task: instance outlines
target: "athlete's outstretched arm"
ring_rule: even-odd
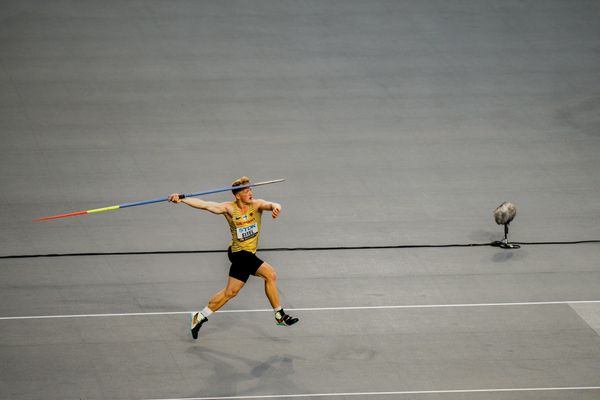
[[[261,199],[257,199],[256,202],[258,206],[258,210],[261,211],[267,210],[268,211],[272,211],[272,216],[274,219],[278,217],[281,211],[282,206],[278,203],[266,201]]]
[[[182,203],[186,204],[194,208],[205,210],[215,214],[224,214],[228,213],[228,203],[222,203],[207,201],[192,197],[188,198],[180,199],[178,193],[172,193],[168,199],[169,201],[177,204]]]

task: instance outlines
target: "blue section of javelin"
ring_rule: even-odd
[[[228,191],[234,189],[243,189],[243,188],[255,186],[254,184],[247,184],[249,185],[231,186],[225,187],[217,189],[207,190],[209,191],[198,192],[187,194],[185,194],[185,197],[193,197],[205,195],[220,192]],[[168,197],[163,197],[155,199],[135,202],[119,204],[119,208],[125,208],[143,205],[161,202],[168,201]]]
[[[161,202],[167,201],[169,197],[163,197],[156,199],[143,201],[128,203],[124,203],[119,205],[119,209],[125,208],[143,205]]]

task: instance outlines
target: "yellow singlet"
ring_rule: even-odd
[[[233,202],[233,214],[232,218],[227,218],[229,224],[232,237],[231,248],[233,253],[243,250],[253,253],[257,251],[258,242],[261,220],[261,213],[254,210],[252,206],[248,206],[248,210],[242,214],[235,201]]]

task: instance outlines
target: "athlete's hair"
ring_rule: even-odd
[[[231,186],[241,186],[245,185],[250,184],[250,178],[246,176],[244,176],[232,182]],[[244,190],[242,189],[233,189],[232,192],[234,195],[238,193],[240,190]]]

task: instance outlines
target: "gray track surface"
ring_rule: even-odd
[[[0,1],[0,255],[107,252],[140,252],[226,249],[228,234],[224,219],[183,206],[160,204],[33,224],[33,218],[224,186],[243,174],[258,180],[285,178],[287,182],[255,189],[255,195],[284,204],[283,215],[274,222],[266,215],[261,242],[263,248],[486,243],[503,237],[491,211],[505,199],[517,205],[518,215],[511,227],[511,240],[525,242],[599,240],[600,228],[600,4],[596,1],[337,1],[50,1]],[[341,310],[317,308],[600,300],[600,244],[577,245],[527,246],[512,252],[490,247],[263,252],[261,256],[276,267],[284,305],[295,309],[302,322],[290,329],[276,327],[270,312],[236,312],[269,308],[257,278],[203,328],[196,343],[189,337],[186,311],[202,308],[210,295],[224,285],[228,265],[224,253],[112,255],[0,260],[0,399],[131,399],[345,393],[600,386],[600,303]],[[462,400],[599,399],[600,390],[538,391],[336,396],[340,399],[374,398]],[[15,319],[11,317],[163,312],[163,315]],[[217,202],[231,198],[228,193],[209,196]]]

